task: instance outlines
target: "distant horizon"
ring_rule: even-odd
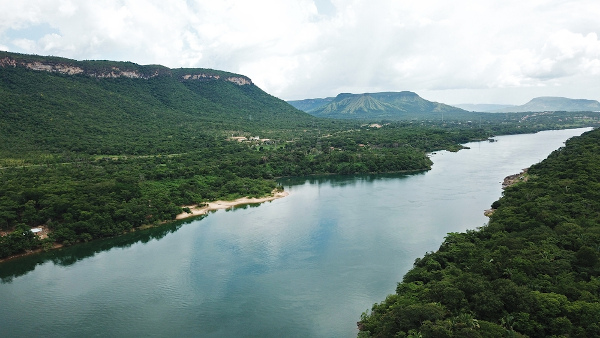
[[[491,103],[486,102],[484,103],[473,103],[469,102],[457,103],[450,103],[435,101],[436,102],[442,103],[453,106],[464,105],[488,105],[511,106],[519,106],[524,105],[535,99],[542,98],[558,98],[572,100],[584,100],[595,101],[600,103],[600,101],[591,99],[579,98],[574,98],[562,96],[536,96],[538,97],[533,97],[524,103],[522,104]],[[424,97],[418,93],[413,91],[407,90],[403,90],[399,91],[389,91],[375,92],[353,93],[340,93],[334,96],[318,97],[307,98],[295,100],[285,100],[286,102],[293,101],[311,100],[320,99],[334,98],[341,94],[349,94],[356,95],[371,94],[384,93],[388,92],[393,93],[408,92],[412,92],[418,95],[422,98],[428,100],[428,98]]]

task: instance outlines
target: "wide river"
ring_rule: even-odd
[[[589,129],[574,129],[533,134],[495,137],[497,141],[466,144],[472,149],[451,153],[443,151],[432,154],[433,168],[427,172],[405,175],[330,176],[288,179],[281,181],[290,196],[257,206],[217,211],[205,217],[138,232],[125,236],[16,259],[0,264],[0,337],[169,336],[244,337],[355,337],[361,313],[390,294],[418,256],[437,249],[448,232],[460,232],[482,226],[488,221],[482,212],[502,195],[501,184],[503,178],[542,160],[566,140]]]

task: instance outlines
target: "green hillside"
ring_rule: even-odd
[[[407,91],[401,92],[390,92],[355,94],[342,93],[333,99],[321,99],[294,101],[290,102],[298,108],[302,109],[315,116],[320,117],[347,119],[356,119],[376,121],[385,120],[395,120],[428,119],[434,116],[441,119],[442,114],[446,114],[446,119],[467,118],[475,116],[461,109],[443,104],[426,100],[415,93]]]
[[[477,230],[449,234],[438,250],[416,260],[414,266],[397,286],[395,293],[363,315],[359,323],[360,337],[524,337],[599,337],[600,331],[600,130],[594,130],[567,142],[565,147],[554,152],[544,161],[530,168],[527,181],[515,184],[506,190],[503,197],[492,205],[496,210],[491,217],[489,224]]]
[[[0,152],[16,154],[32,151],[64,152],[69,151],[91,154],[130,154],[175,153],[202,146],[217,133],[221,137],[225,131],[244,131],[263,136],[277,130],[303,127],[315,120],[311,116],[295,109],[283,101],[269,95],[251,83],[250,79],[236,74],[204,69],[170,69],[159,66],[141,66],[130,63],[102,61],[76,61],[51,57],[41,65],[40,58],[2,52],[0,56],[0,127]],[[65,71],[80,72],[71,75]]]

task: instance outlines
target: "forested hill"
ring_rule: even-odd
[[[597,129],[567,141],[566,146],[554,152],[546,160],[529,168],[527,181],[518,183],[508,188],[501,199],[493,204],[495,210],[488,225],[477,230],[448,234],[438,251],[416,260],[414,266],[397,286],[396,293],[387,297],[382,303],[374,305],[370,313],[364,313],[358,325],[361,332],[358,337],[523,337],[600,337],[600,130]]]
[[[216,131],[221,136],[226,132],[244,131],[263,136],[269,131],[302,127],[313,121],[313,117],[264,92],[243,75],[207,69],[171,69],[158,65],[143,66],[128,62],[100,61],[83,61],[0,52],[0,140],[3,150],[20,151],[82,152],[90,154],[118,154],[173,153],[203,145]]]
[[[401,92],[385,92],[375,93],[353,94],[343,93],[334,98],[293,101],[288,102],[297,108],[302,109],[315,116],[320,117],[347,119],[380,120],[395,120],[428,119],[435,115],[436,118],[441,118],[442,114],[447,114],[446,118],[451,119],[459,115],[462,118],[469,114],[465,110],[440,103],[429,101],[422,98],[414,92],[405,91]]]

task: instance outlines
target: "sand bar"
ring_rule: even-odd
[[[176,217],[177,220],[202,215],[214,210],[226,209],[240,205],[261,203],[274,200],[280,198],[290,195],[285,191],[281,192],[276,192],[271,196],[260,198],[250,198],[246,197],[237,199],[232,201],[216,201],[207,203],[206,206],[199,207],[197,206],[184,206],[189,208],[193,212],[189,213],[185,212],[178,215]]]

